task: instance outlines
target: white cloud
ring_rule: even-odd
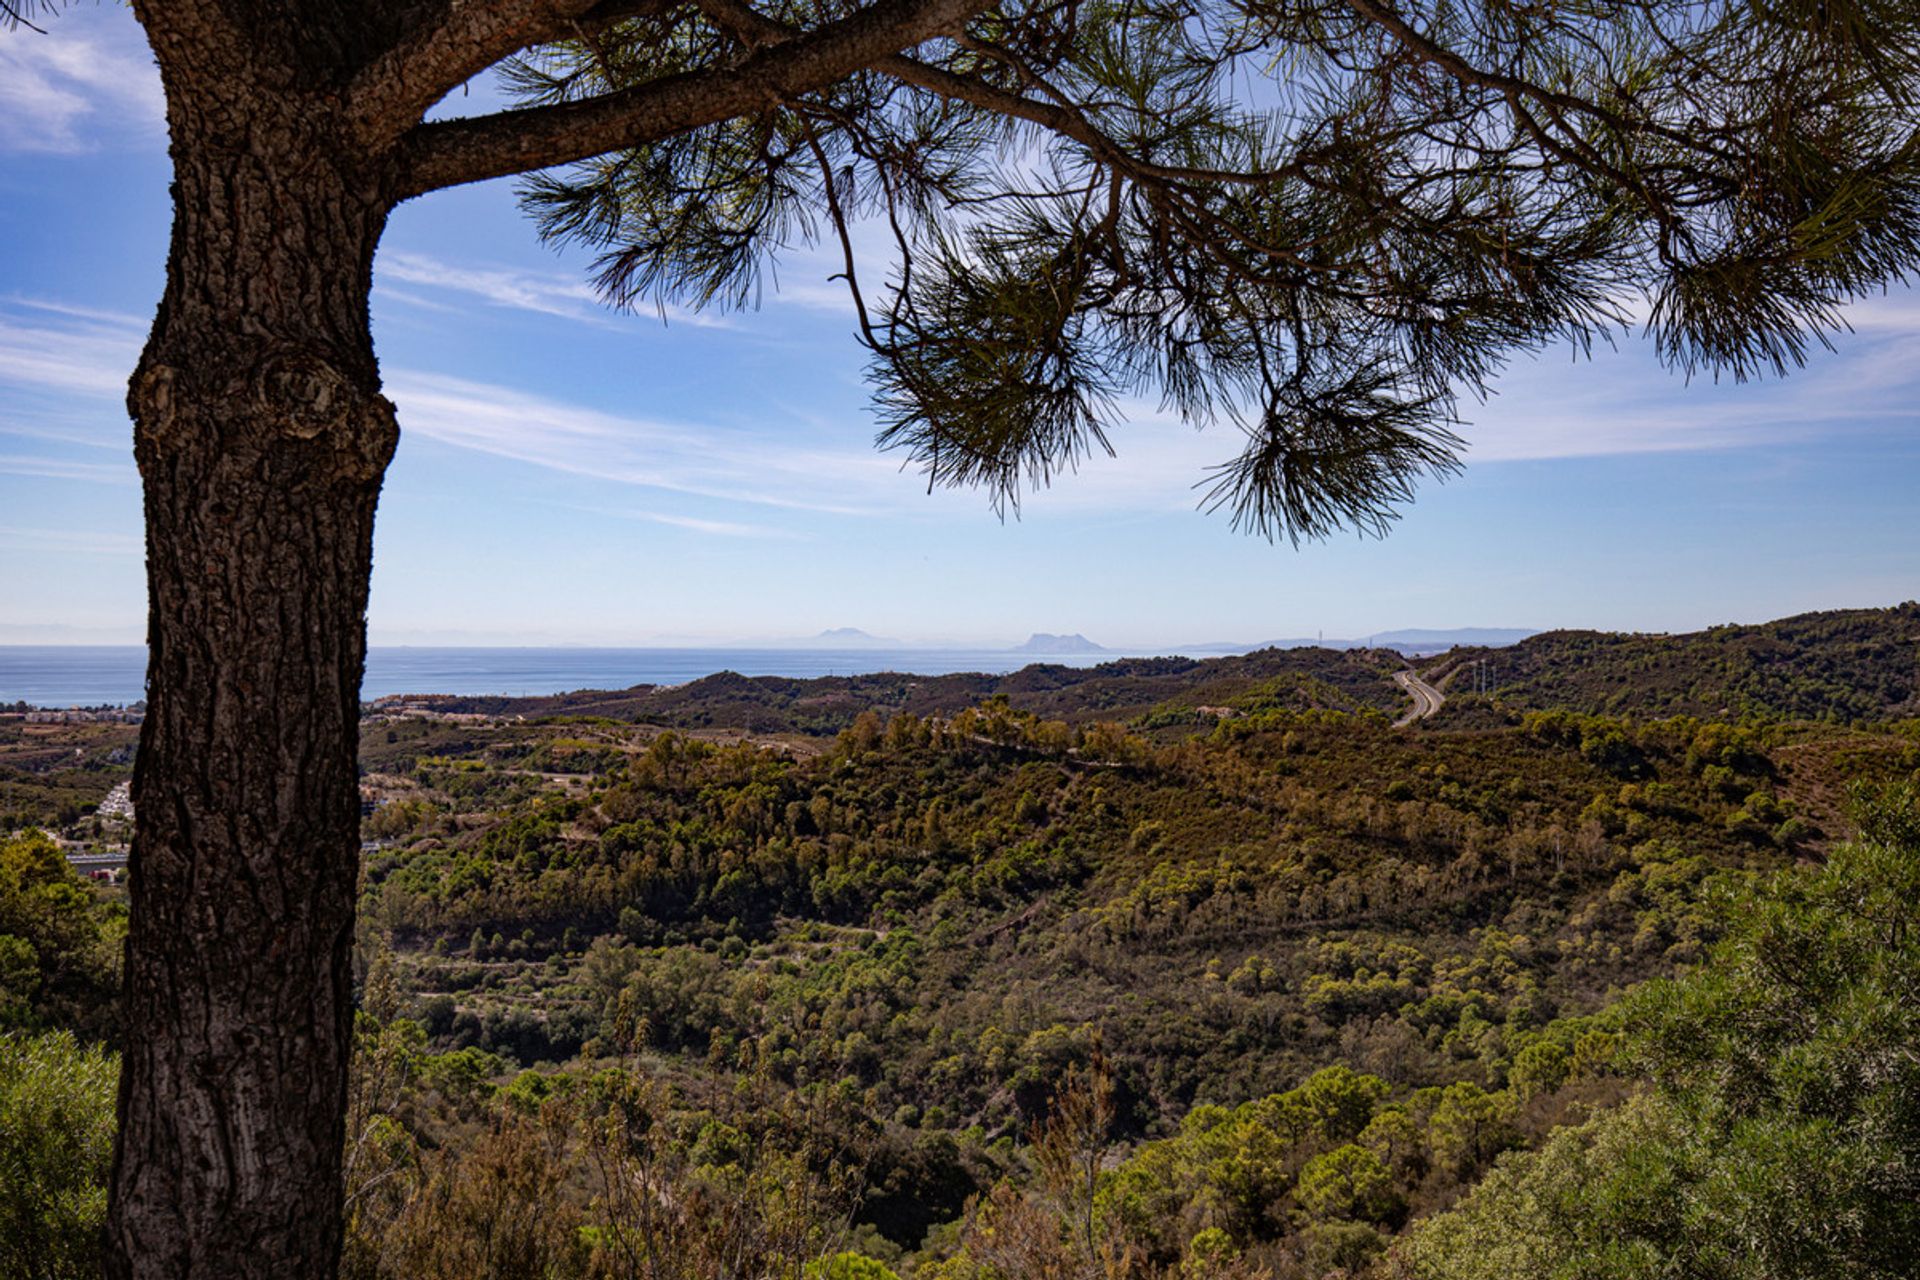
[[[136,536],[99,531],[0,526],[0,551],[13,551],[30,553],[91,554],[121,556],[138,556],[145,550],[143,540]]]
[[[145,325],[134,317],[34,299],[11,298],[0,302],[0,449],[57,447],[50,453],[0,452],[0,474],[125,485],[137,480],[130,456],[130,431],[124,409],[127,379],[138,356]],[[63,455],[58,445],[89,450],[89,459]],[[120,455],[116,462],[97,461],[103,449]]]
[[[377,281],[382,285],[389,280],[477,297],[498,306],[575,319],[602,319],[600,304],[593,289],[584,282],[556,275],[542,275],[505,268],[456,265],[419,253],[391,250],[380,253],[377,264]],[[392,295],[407,301],[418,301],[412,295],[397,291]]]
[[[405,370],[390,376],[387,390],[398,406],[401,429],[450,444],[562,472],[655,489],[771,507],[848,514],[871,514],[897,507],[912,483],[901,484],[895,465],[864,450],[795,447],[734,428],[663,422],[609,413],[501,386]]]
[[[851,320],[855,317],[856,311],[849,291],[844,281],[823,278],[817,281],[806,278],[783,278],[776,291],[769,293],[770,300],[779,304],[844,316]],[[869,309],[873,307],[877,299],[869,293],[867,299]],[[863,284],[863,290],[872,288],[869,282]]]
[[[92,321],[118,329],[144,332],[149,325],[151,318],[115,310],[90,307],[57,300],[19,295],[15,295],[6,299],[9,304],[35,312],[52,314]]]
[[[451,263],[422,253],[389,249],[379,256],[376,275],[378,291],[394,300],[438,310],[445,306],[433,298],[408,290],[392,289],[389,281],[481,299],[495,306],[603,325],[618,325],[620,317],[601,300],[596,290],[583,279],[556,273],[538,273],[503,267]],[[729,323],[723,316],[675,307],[641,310],[635,314],[657,314],[662,321],[704,328],[729,328]]]
[[[646,511],[580,507],[579,510],[625,519],[644,521],[716,536],[758,539],[787,539],[796,536],[792,532],[766,525],[708,519],[677,514]]]
[[[698,518],[664,513],[635,513],[637,518],[669,526],[720,536],[757,538],[783,535],[779,531],[763,526]]]
[[[985,499],[976,492],[927,496],[923,482],[900,454],[874,452],[865,418],[825,419],[807,406],[773,407],[755,429],[661,420],[595,409],[530,390],[416,370],[399,370],[388,381],[406,432],[566,474],[751,505],[847,515],[977,513]],[[1856,330],[1793,376],[1745,386],[1689,385],[1656,365],[1639,341],[1579,363],[1558,352],[1517,362],[1497,382],[1490,402],[1465,404],[1469,461],[1476,463],[1745,448],[1809,440],[1827,432],[1912,423],[1920,391],[1920,315],[1905,294],[1853,308]],[[135,316],[18,297],[0,303],[0,387],[36,392],[55,407],[30,411],[19,395],[0,414],[0,432],[64,443],[124,446],[90,434],[67,402],[77,400],[118,406],[148,322]],[[1209,468],[1236,453],[1240,440],[1229,422],[1198,434],[1149,402],[1127,404],[1130,419],[1111,432],[1119,457],[1094,456],[1050,490],[1025,497],[1030,513],[1192,511]],[[501,305],[556,312],[592,304],[585,284],[495,269],[463,270],[420,255],[395,255],[402,274],[432,289],[499,298]],[[131,468],[16,453],[0,457],[0,471],[127,483]],[[722,536],[773,536],[756,524],[684,516],[682,526]]]
[[[124,398],[128,377],[137,362],[146,324],[132,317],[35,300],[10,298],[8,311],[0,312],[0,384],[96,397]]]
[[[105,13],[72,12],[56,15],[44,34],[24,28],[0,32],[0,151],[70,153],[92,150],[115,138],[151,138],[164,127],[164,98],[157,69],[139,41],[138,29],[114,6],[104,6]]]
[[[981,493],[927,495],[924,483],[900,454],[876,453],[860,425],[815,424],[792,412],[793,435],[826,442],[811,448],[781,443],[781,434],[661,422],[612,414],[509,388],[425,374],[401,373],[392,381],[403,427],[445,442],[568,473],[711,498],[840,514],[935,514],[980,508]],[[1866,430],[1911,420],[1920,396],[1920,337],[1903,333],[1871,341],[1857,336],[1792,378],[1739,387],[1685,384],[1635,349],[1576,364],[1545,357],[1513,368],[1487,404],[1467,404],[1467,457],[1473,464],[1683,451],[1729,450],[1810,440],[1830,431]],[[1047,490],[1023,496],[1022,509],[1031,513],[1134,513],[1192,511],[1201,503],[1210,468],[1237,453],[1241,440],[1229,421],[1199,433],[1150,403],[1134,403],[1111,435],[1118,457],[1097,452]]]
[[[396,247],[383,249],[376,263],[376,292],[386,300],[438,311],[450,309],[441,294],[480,299],[491,305],[611,327],[625,323],[628,316],[608,306],[584,274],[532,271],[500,265],[451,262],[431,254]],[[844,268],[838,245],[801,244],[784,249],[767,266],[763,292],[754,299],[755,309],[783,307],[843,316],[851,323],[856,313],[845,281],[833,278]],[[744,329],[722,309],[704,310],[643,303],[629,313],[635,317],[704,329]],[[863,251],[861,270],[870,306],[878,300],[877,289],[888,276],[887,258]],[[755,331],[750,335],[762,340],[768,335]]]
[[[137,482],[137,473],[130,459],[122,464],[108,464],[77,462],[66,459],[30,455],[0,454],[0,474],[130,485]]]
[[[1494,396],[1485,404],[1463,405],[1470,462],[1516,461],[1775,446],[1809,440],[1827,432],[1914,421],[1913,405],[1920,404],[1920,337],[1912,328],[1855,320],[1860,332],[1837,336],[1835,352],[1816,351],[1806,367],[1785,378],[1769,378],[1740,385],[1696,379],[1692,384],[1657,365],[1641,342],[1625,344],[1620,352],[1602,352],[1592,361],[1571,362],[1563,351],[1516,363],[1494,385]]]
[[[1573,361],[1563,349],[1516,362],[1496,382],[1485,404],[1468,399],[1461,405],[1468,465],[1640,454],[1737,450],[1806,442],[1828,433],[1867,431],[1920,422],[1920,310],[1887,304],[1853,317],[1857,332],[1836,337],[1836,352],[1815,352],[1806,367],[1790,376],[1736,386],[1686,380],[1658,366],[1643,342],[1628,340],[1619,352],[1602,350],[1591,360]],[[1109,433],[1118,457],[1096,454],[1051,489],[1024,499],[1028,511],[1190,511],[1202,502],[1210,468],[1237,453],[1242,439],[1229,419],[1197,432],[1149,400],[1123,404],[1128,419]]]

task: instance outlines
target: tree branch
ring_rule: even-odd
[[[1159,165],[1134,156],[1088,121],[1084,114],[1061,103],[1040,101],[924,63],[902,53],[876,60],[872,69],[936,96],[1032,123],[1084,146],[1097,159],[1142,181],[1265,185],[1294,170],[1295,166],[1258,173]],[[749,46],[758,47],[793,37],[793,29],[754,10],[745,0],[694,0],[698,8]]]
[[[357,137],[362,144],[376,149],[397,141],[443,96],[478,73],[521,50],[574,34],[579,26],[664,12],[680,0],[450,0],[436,20],[424,22],[362,70],[347,89]]]
[[[665,77],[586,100],[415,126],[401,144],[397,187],[403,198],[440,188],[549,167],[648,143],[778,103],[781,99],[813,90],[958,27],[993,4],[993,0],[881,0],[849,16],[750,55],[732,65]]]
[[[1418,30],[1382,0],[1346,0],[1350,8],[1363,19],[1388,32],[1403,48],[1436,66],[1461,83],[1498,92],[1510,101],[1522,98],[1536,102],[1556,113],[1566,112],[1587,116],[1621,133],[1639,132],[1661,137],[1669,142],[1699,150],[1699,140],[1650,120],[1631,121],[1595,102],[1550,89],[1525,79],[1480,68]]]
[[[12,29],[23,27],[42,35],[47,34],[45,30],[30,20],[28,15],[40,12],[50,12],[59,6],[54,0],[0,0],[0,29]]]

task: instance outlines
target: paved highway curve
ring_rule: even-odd
[[[1416,721],[1428,718],[1440,710],[1445,701],[1445,696],[1437,689],[1423,681],[1418,674],[1408,669],[1393,673],[1393,679],[1414,699],[1414,707],[1395,722],[1395,727],[1403,727]]]

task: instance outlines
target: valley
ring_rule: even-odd
[[[1631,1036],[1622,996],[1701,966],[1728,929],[1725,898],[1821,862],[1854,831],[1847,791],[1920,774],[1910,606],[1697,638],[1594,640],[1551,633],[1498,652],[1500,682],[1482,694],[1458,674],[1474,650],[1406,663],[1387,651],[1270,651],[1234,658],[1032,668],[1004,677],[870,676],[801,681],[719,675],[689,685],[519,700],[417,696],[370,703],[362,727],[363,861],[357,961],[363,1067],[355,1083],[347,1275],[455,1276],[476,1264],[452,1248],[476,1212],[503,1219],[561,1275],[677,1274],[616,1268],[614,1236],[650,1221],[618,1196],[638,1178],[665,1179],[675,1212],[645,1228],[710,1264],[729,1250],[843,1259],[841,1274],[961,1279],[1046,1274],[1046,1223],[1073,1219],[1060,1161],[1093,1162],[1107,1276],[1325,1276],[1388,1267],[1402,1233],[1459,1201],[1508,1153],[1611,1114],[1643,1087],[1617,1051]],[[0,791],[9,827],[52,827],[74,855],[110,833],[87,811],[126,775],[132,725],[29,725],[0,719]],[[34,945],[39,975],[15,1005],[111,1042],[112,951],[125,891],[107,887]],[[992,1261],[1014,1224],[1038,1232],[1022,1270]],[[8,856],[49,878],[30,834]]]

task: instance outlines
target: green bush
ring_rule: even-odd
[[[1838,848],[1824,869],[1781,873],[1758,889],[1728,890],[1720,910],[1728,931],[1706,965],[1678,980],[1651,984],[1628,1002],[1626,1056],[1654,1082],[1651,1089],[1626,1107],[1558,1136],[1540,1153],[1510,1157],[1456,1210],[1423,1223],[1399,1249],[1400,1275],[1416,1280],[1654,1280],[1677,1276],[1714,1280],[1911,1280],[1920,1245],[1920,1010],[1912,996],[1920,987],[1920,791],[1909,784],[1857,796],[1861,841]]]
[[[114,1132],[117,1061],[100,1048],[83,1048],[65,1031],[47,1035],[0,1034],[0,1275],[26,1280],[62,1280],[99,1275],[98,1239],[106,1212],[106,1187]]]
[[[895,1272],[880,1262],[857,1252],[843,1252],[829,1258],[808,1263],[804,1272],[805,1280],[900,1280]]]

